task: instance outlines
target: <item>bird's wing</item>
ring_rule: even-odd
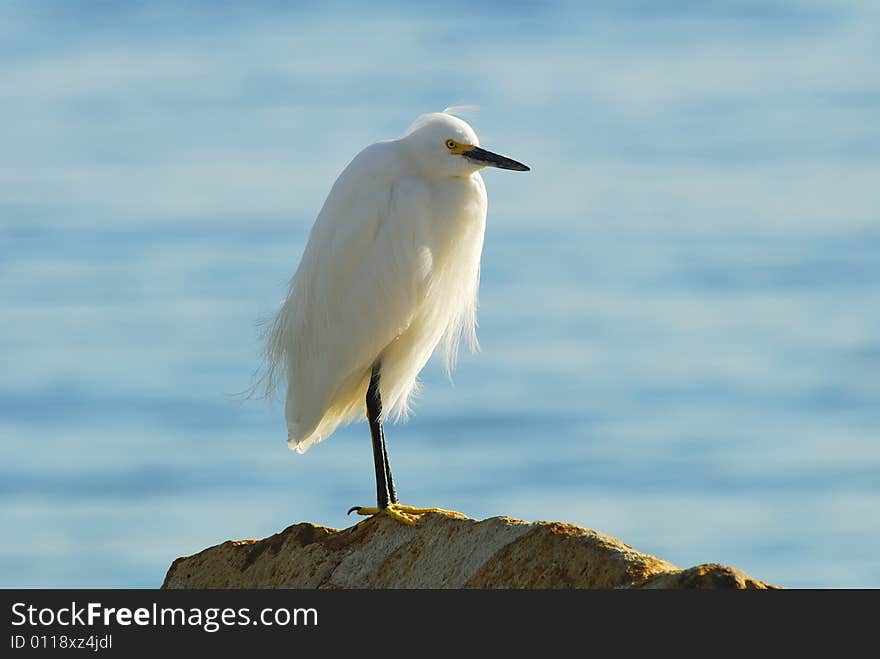
[[[293,279],[287,299],[275,323],[270,340],[270,359],[284,366],[288,386],[286,410],[290,446],[302,451],[331,434],[337,425],[357,417],[363,409],[363,390],[378,354],[407,328],[423,292],[422,288],[431,267],[431,251],[425,246],[429,223],[427,194],[423,184],[413,178],[396,179],[390,162],[383,166],[382,157],[389,158],[381,151],[369,159],[359,155],[339,177],[313,227],[302,261]]]

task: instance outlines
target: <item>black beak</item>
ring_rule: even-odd
[[[518,171],[530,171],[529,167],[519,162],[507,157],[496,154],[478,147],[475,147],[461,154],[466,158],[476,163],[503,169]]]

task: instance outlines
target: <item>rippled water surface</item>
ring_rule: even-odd
[[[453,385],[432,362],[411,422],[387,429],[396,479],[406,502],[457,508],[472,515],[567,520],[606,532],[683,566],[717,560],[786,586],[880,586],[880,76],[880,16],[872,2],[636,3],[457,5],[456,11],[355,4],[297,10],[270,3],[216,5],[208,12],[155,2],[146,7],[14,2],[0,8],[0,119],[4,128],[0,161],[0,472],[0,586],[158,586],[172,559],[230,538],[263,537],[300,520],[346,526],[345,509],[375,496],[368,430],[364,424],[347,427],[302,457],[286,450],[281,406],[239,399],[258,363],[257,321],[275,309],[331,181],[352,155],[369,142],[399,135],[417,114],[465,102],[483,108],[470,118],[488,147],[531,164],[532,173],[485,172],[490,202],[479,315],[482,352],[462,357]]]

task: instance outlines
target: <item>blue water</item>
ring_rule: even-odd
[[[366,425],[349,426],[302,457],[287,450],[281,405],[239,400],[258,364],[257,321],[276,308],[329,184],[351,156],[371,141],[399,135],[418,114],[458,103],[482,106],[470,119],[489,147],[532,165],[531,174],[487,171],[490,206],[479,314],[482,352],[462,357],[453,385],[432,362],[412,421],[388,430],[393,466],[404,501],[459,509],[472,515],[566,520],[603,531],[682,566],[718,560],[784,586],[880,586],[880,14],[873,2],[680,2],[445,4],[436,10],[399,5],[186,4],[3,3],[0,13],[0,278],[0,586],[159,586],[171,560],[230,538],[263,537],[304,519],[342,528],[348,506],[371,503],[375,491]]]

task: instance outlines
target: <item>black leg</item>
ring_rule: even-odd
[[[384,428],[381,429],[382,435],[382,446],[385,465],[387,483],[389,495],[390,503],[399,503],[397,495],[396,489],[390,467],[390,462],[388,458],[386,443],[384,439]]]
[[[398,503],[397,495],[390,467],[382,423],[380,419],[382,411],[382,403],[379,389],[380,373],[380,367],[378,363],[373,366],[371,377],[366,396],[367,415],[372,438],[377,487],[377,507],[386,508],[389,503]]]

